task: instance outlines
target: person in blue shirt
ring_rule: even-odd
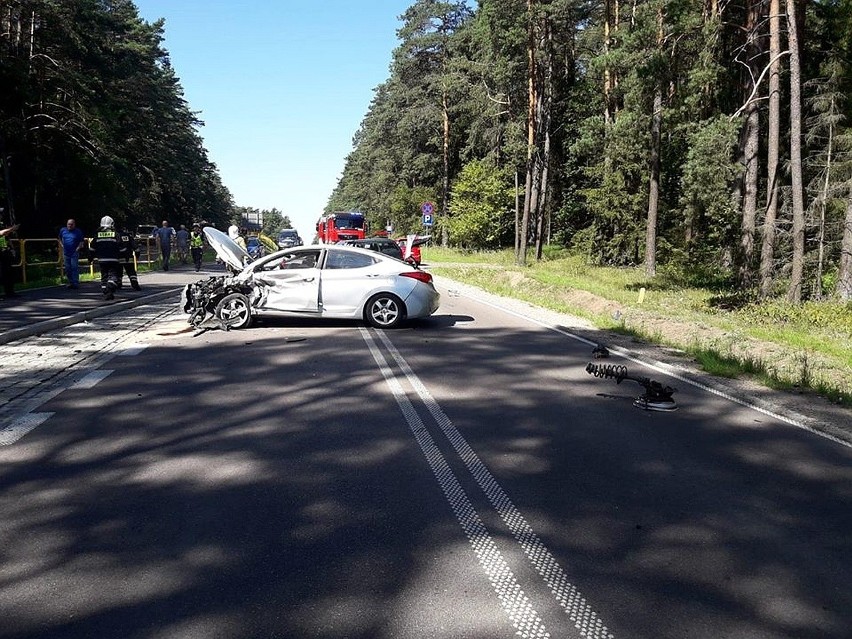
[[[66,275],[68,279],[67,287],[73,289],[79,289],[79,252],[84,239],[83,232],[77,227],[74,219],[69,219],[65,227],[61,229],[59,236],[63,249],[63,256]]]
[[[158,239],[162,260],[162,267],[164,271],[168,271],[172,242],[176,235],[175,229],[169,225],[168,221],[164,220],[161,227],[154,230],[151,234]]]

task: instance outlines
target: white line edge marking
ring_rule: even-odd
[[[122,356],[134,356],[139,354],[147,348],[148,348],[149,344],[131,344],[117,355]]]
[[[429,465],[493,588],[518,635],[525,638],[542,639],[551,637],[537,613],[532,606],[471,503],[395,376],[367,330],[358,328],[406,420]]]
[[[782,415],[701,383],[682,376],[672,371],[652,363],[646,362],[632,356],[627,352],[618,347],[607,346],[609,351],[637,364],[673,378],[700,389],[761,413],[795,427],[806,431],[852,449],[852,444],[828,433],[816,429],[793,418]],[[596,346],[597,342],[591,341],[555,326],[535,319],[525,315],[499,306],[483,299],[477,297],[465,295],[470,299],[503,312],[525,320],[591,346]]]
[[[72,389],[91,389],[98,383],[115,371],[112,370],[96,370],[89,373],[68,388]]]
[[[457,453],[529,559],[531,564],[551,590],[557,601],[583,636],[592,639],[609,639],[613,637],[598,615],[594,612],[580,592],[570,581],[556,560],[490,472],[425,387],[390,340],[384,333],[377,331],[379,337]]]
[[[20,417],[0,431],[0,446],[6,446],[14,443],[55,414],[52,412],[45,412],[43,413],[28,413]]]

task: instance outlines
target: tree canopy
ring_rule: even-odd
[[[146,23],[131,0],[0,0],[0,151],[0,196],[7,223],[13,217],[29,235],[50,234],[69,217],[76,218],[81,228],[93,229],[102,215],[111,215],[121,224],[132,225],[169,219],[174,224],[203,220],[220,223],[228,219],[232,206],[231,195],[222,183],[216,166],[209,160],[198,131],[202,123],[185,102],[182,88],[163,46],[163,22]]]
[[[786,292],[792,302],[833,292],[852,299],[852,187],[849,96],[852,68],[852,1],[747,0],[741,3],[682,0],[481,0],[475,3],[416,0],[403,15],[389,76],[376,90],[327,209],[362,209],[373,226],[419,230],[421,202],[437,201],[436,224],[449,244],[472,249],[511,245],[513,228],[518,263],[526,262],[528,244],[539,259],[543,243],[560,243],[603,265],[645,265],[653,278],[657,265],[695,278],[723,278],[763,296]],[[515,207],[502,201],[518,181]],[[500,206],[485,207],[501,192]]]

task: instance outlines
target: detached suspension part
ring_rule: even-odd
[[[672,396],[677,390],[668,386],[664,386],[658,382],[645,377],[631,376],[625,366],[619,365],[602,365],[589,362],[585,368],[586,372],[598,378],[613,379],[619,384],[626,379],[636,382],[645,388],[645,392],[634,400],[633,405],[645,410],[658,411],[671,411],[676,409],[677,405]]]

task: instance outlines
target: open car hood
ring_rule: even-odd
[[[410,244],[412,247],[416,247],[421,246],[427,243],[431,238],[431,234],[424,235],[414,234],[410,234],[406,236],[400,238],[396,241],[404,240],[406,244]]]
[[[237,271],[241,271],[247,263],[251,261],[249,254],[226,234],[210,226],[203,228],[203,232],[207,239],[210,246],[214,248],[219,258]]]

